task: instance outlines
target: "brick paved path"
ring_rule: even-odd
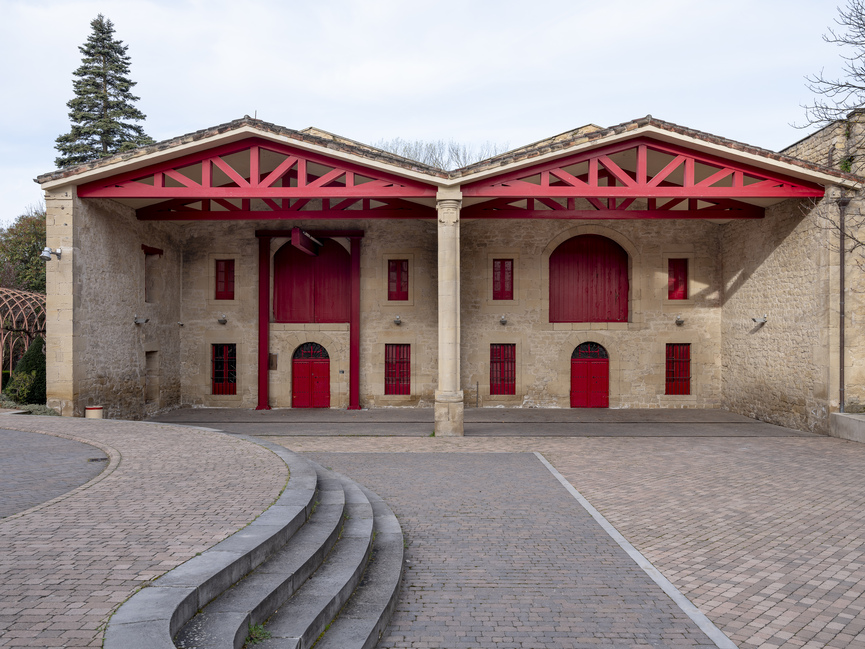
[[[826,437],[781,438],[614,438],[574,439],[526,438],[401,439],[397,438],[282,438],[278,440],[300,452],[416,452],[423,453],[540,451],[602,514],[714,623],[742,648],[861,649],[865,642],[865,445]]]
[[[713,647],[715,646],[597,524],[533,454],[352,454],[314,453],[311,459],[357,479],[383,497],[397,514],[409,541],[406,556],[408,563],[401,599],[380,648],[476,648],[481,647],[543,649],[557,647]]]
[[[28,417],[14,424],[16,428],[62,433],[74,429],[75,439],[98,447],[110,457],[110,464],[95,480],[42,505],[0,520],[0,647],[101,647],[103,626],[114,608],[145,582],[188,559],[247,524],[272,503],[286,483],[286,465],[269,451],[231,436],[185,428],[140,423],[39,417]]]
[[[61,495],[95,477],[107,466],[107,456],[98,448],[79,442],[53,436],[4,429],[0,429],[0,477],[0,519]]]

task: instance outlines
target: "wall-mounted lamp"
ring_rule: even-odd
[[[758,324],[758,325],[762,325],[766,324],[768,316],[766,313],[763,317],[752,318],[752,321]]]
[[[399,315],[397,315],[394,320],[394,324],[398,326],[402,324],[402,323],[401,319]]]
[[[681,316],[682,315],[677,315],[675,319],[675,324],[678,326],[683,326],[685,321],[684,320]]]
[[[503,326],[507,324],[507,320],[505,316],[506,315],[502,315],[499,321],[502,326],[503,324]]]
[[[225,314],[222,314],[217,320],[218,324],[225,325],[227,322],[227,318]]]
[[[51,249],[50,247],[46,246],[40,255],[40,259],[47,261],[51,260],[53,254],[57,256],[58,260],[61,258],[61,248],[57,248],[56,251]]]
[[[149,318],[144,317],[142,316],[134,315],[134,324],[137,325],[141,325],[146,323],[149,322]]]
[[[177,324],[178,326],[183,327],[184,325],[184,323],[178,321]]]

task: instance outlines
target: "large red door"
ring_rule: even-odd
[[[292,407],[299,408],[330,408],[330,377],[329,358],[325,349],[314,343],[306,343],[296,349],[292,362]]]
[[[571,370],[571,408],[609,408],[609,360],[606,350],[601,346],[595,343],[584,343],[577,347],[572,355]]]

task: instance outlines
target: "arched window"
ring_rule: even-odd
[[[317,343],[307,342],[297,347],[293,355],[293,359],[329,359],[328,353],[324,347]]]
[[[598,235],[581,235],[570,239],[559,245],[549,258],[549,322],[627,322],[629,289],[628,270],[628,256],[624,249],[611,239]]]
[[[348,322],[350,318],[350,255],[340,244],[330,239],[325,239],[316,256],[310,256],[286,242],[274,255],[274,294],[273,309],[275,322],[314,323],[325,323]]]

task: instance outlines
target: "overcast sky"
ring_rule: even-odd
[[[836,0],[608,0],[604,2],[577,0],[435,0],[303,0],[169,0],[0,0],[0,60],[5,60],[0,107],[0,225],[7,225],[26,207],[42,200],[34,176],[54,169],[54,138],[70,129],[66,104],[72,97],[72,71],[78,67],[91,20],[101,13],[114,22],[117,37],[127,45],[139,108],[146,114],[145,131],[158,141],[248,115],[294,129],[314,126],[366,143],[397,137],[408,139],[453,139],[470,145],[489,141],[514,148],[591,122],[605,127],[647,115],[773,150],[781,149],[808,134],[790,125],[804,121],[802,105],[812,100],[804,79],[805,74],[840,70],[840,49],[820,39],[837,16]]]

